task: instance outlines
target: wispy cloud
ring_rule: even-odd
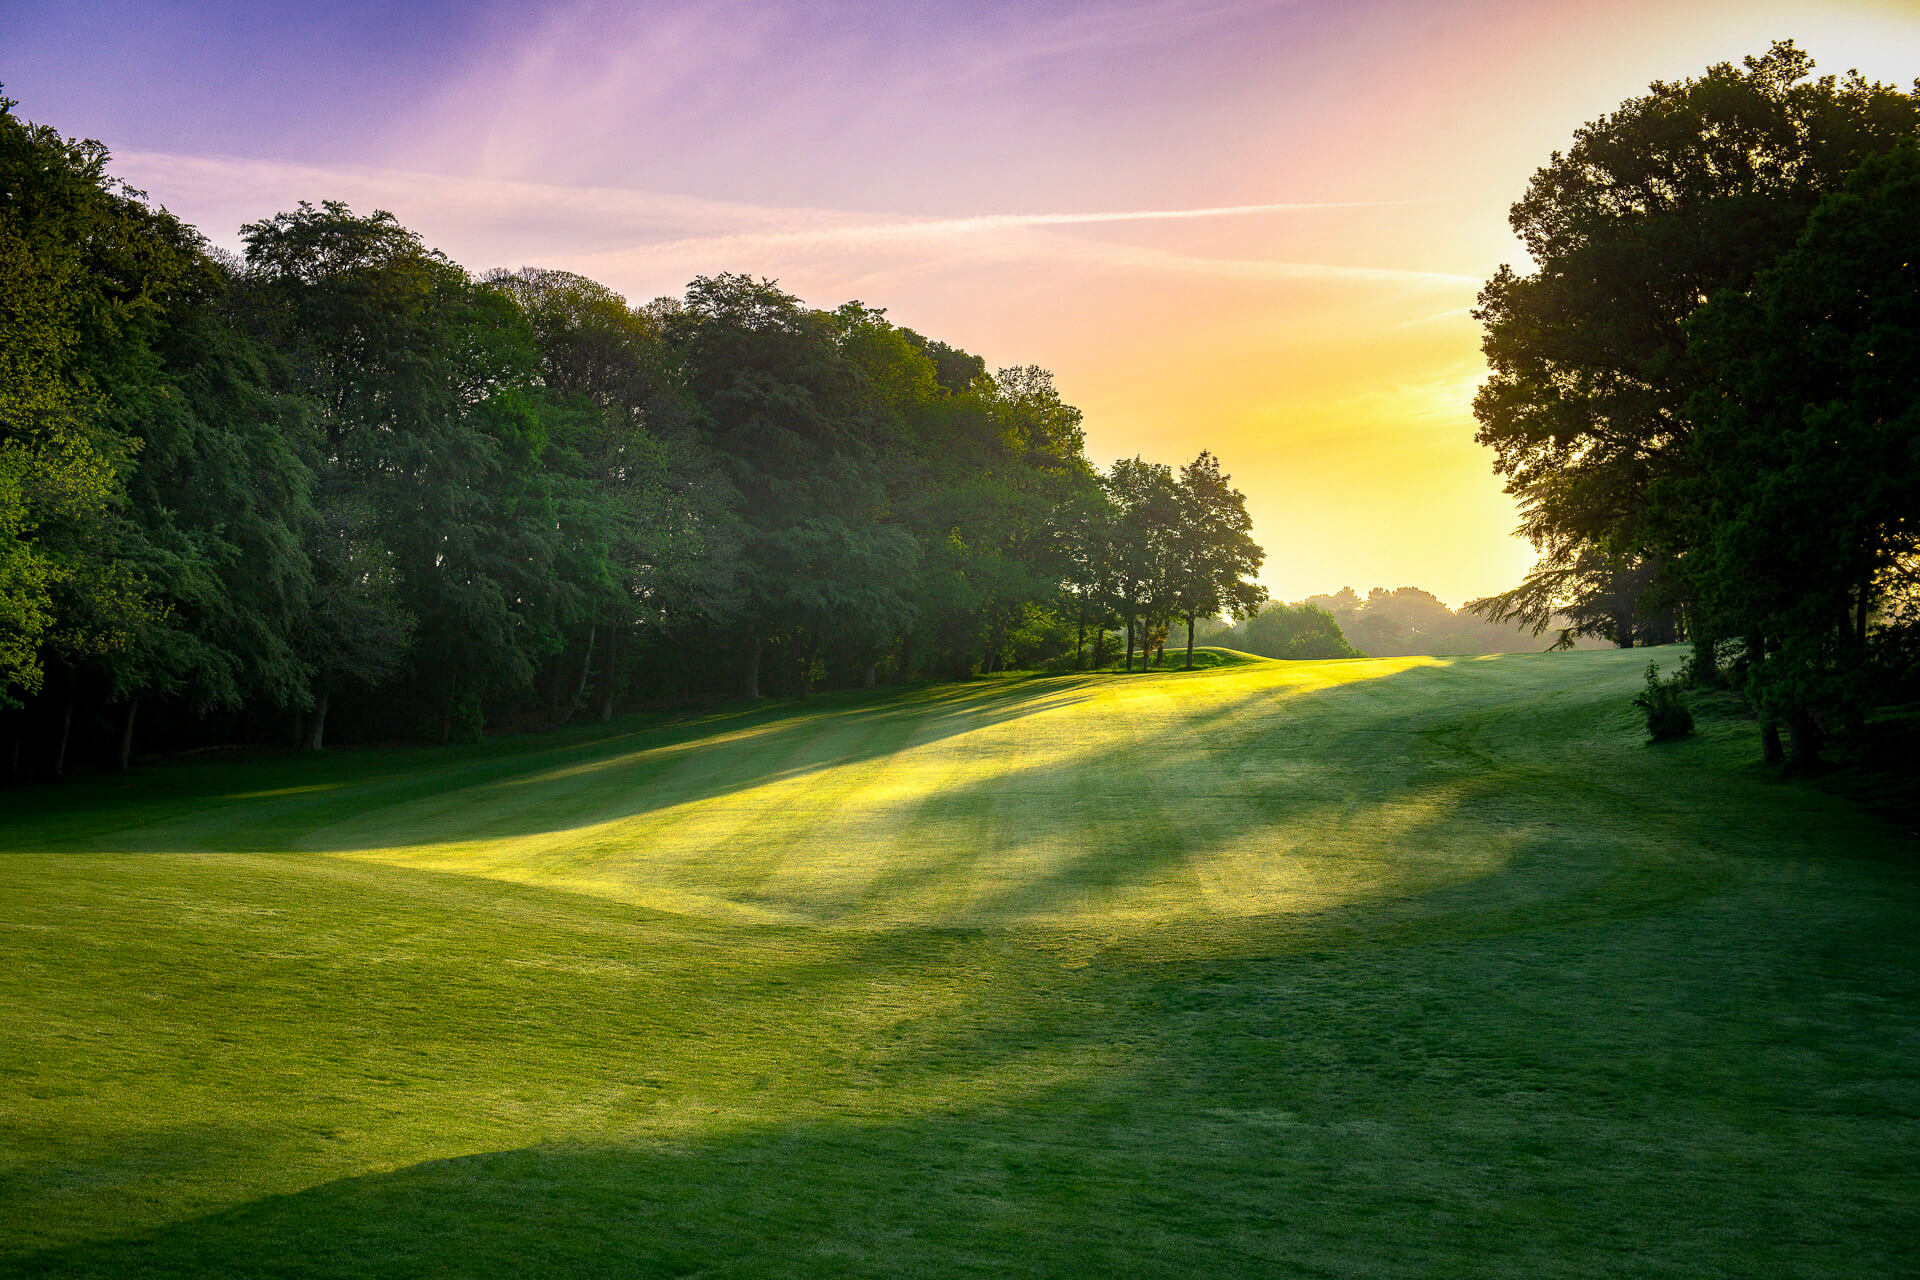
[[[1257,13],[1290,7],[1291,0],[1225,0],[1219,3],[1197,3],[1193,0],[1154,0],[1150,2],[1112,7],[1083,6],[1069,13],[1023,18],[1014,29],[995,30],[992,41],[975,40],[965,64],[977,72],[1015,64],[1089,52],[1157,45],[1214,26],[1240,22]]]
[[[235,158],[132,152],[116,157],[116,170],[224,240],[226,230],[308,200],[341,199],[364,211],[385,207],[472,267],[539,260],[605,276],[615,285],[639,275],[745,270],[775,275],[797,260],[844,259],[854,275],[1018,262],[1246,280],[1330,279],[1453,287],[1478,283],[1471,276],[1386,266],[1199,255],[1075,235],[1075,229],[1114,225],[1310,215],[1369,207],[1376,202],[1281,202],[1170,209],[1000,213],[946,217],[916,217],[803,207],[774,207],[653,192],[472,178],[357,166],[327,167]]]

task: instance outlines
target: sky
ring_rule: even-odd
[[[771,277],[814,306],[865,301],[895,321],[1004,365],[1040,364],[1086,416],[1087,453],[1099,465],[1133,454],[1176,465],[1210,449],[1246,496],[1274,595],[1289,600],[1341,588],[1423,586],[1451,604],[1511,587],[1533,562],[1468,407],[1485,369],[1470,309],[1479,286],[1502,263],[1527,264],[1505,218],[1529,178],[1579,128],[1660,79],[1681,79],[1792,37],[1826,73],[1850,70],[1908,87],[1920,76],[1920,7],[1911,0],[1593,0],[1120,0],[1110,3],[796,3],[392,0],[297,4],[0,0],[0,82],[23,116],[108,145],[114,173],[231,249],[242,226],[308,199],[389,211],[470,270],[538,265],[585,273],[640,303],[722,270]]]

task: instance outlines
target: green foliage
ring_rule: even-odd
[[[1251,537],[1252,521],[1245,508],[1244,495],[1232,488],[1213,454],[1203,451],[1194,462],[1182,468],[1177,485],[1180,513],[1173,537],[1173,553],[1168,573],[1167,601],[1171,615],[1186,620],[1188,632],[1187,666],[1193,666],[1192,644],[1194,623],[1201,616],[1252,617],[1267,598],[1266,589],[1253,580],[1265,557],[1264,551]]]
[[[1309,603],[1293,605],[1276,602],[1268,605],[1230,634],[1234,642],[1252,653],[1273,659],[1302,660],[1356,658],[1368,656],[1350,644],[1332,615],[1319,606]]]
[[[1481,613],[1542,628],[1564,615],[1563,636],[1610,633],[1620,644],[1673,640],[1683,622],[1711,674],[1720,641],[1740,640],[1739,676],[1760,710],[1769,759],[1779,756],[1778,725],[1787,726],[1796,765],[1810,765],[1835,722],[1858,726],[1875,694],[1869,639],[1877,612],[1910,589],[1920,500],[1920,316],[1914,263],[1920,247],[1920,97],[1857,77],[1812,79],[1810,58],[1785,42],[1740,67],[1715,66],[1699,79],[1659,85],[1578,133],[1574,147],[1538,173],[1512,219],[1539,269],[1525,278],[1504,267],[1480,296],[1491,375],[1474,408],[1543,561],[1518,589],[1472,604]]]
[[[1856,715],[1867,696],[1868,636],[1880,603],[1911,591],[1911,566],[1920,550],[1920,211],[1920,152],[1910,145],[1866,162],[1815,210],[1797,244],[1755,280],[1749,291],[1719,294],[1688,326],[1694,353],[1712,378],[1692,402],[1695,471],[1665,491],[1668,508],[1696,551],[1687,568],[1705,609],[1728,633],[1763,636],[1764,652],[1750,673],[1755,696],[1785,714],[1822,707]]]
[[[1652,499],[1656,484],[1689,474],[1694,424],[1687,399],[1701,384],[1684,323],[1710,297],[1747,288],[1760,271],[1795,243],[1815,205],[1868,157],[1920,135],[1920,97],[1855,77],[1811,79],[1812,60],[1788,41],[1740,66],[1716,65],[1698,79],[1659,84],[1577,132],[1573,146],[1537,172],[1510,219],[1538,270],[1527,276],[1503,266],[1481,293],[1478,308],[1491,375],[1474,400],[1479,433],[1522,511],[1522,530],[1542,552],[1541,566],[1518,591],[1476,603],[1490,618],[1515,618],[1542,630],[1556,612],[1570,615],[1573,632],[1635,639],[1632,611],[1686,601],[1673,563],[1692,549]],[[1672,638],[1664,623],[1649,640]]]
[[[167,301],[193,274],[192,236],[104,177],[105,151],[97,142],[67,140],[50,128],[22,121],[12,114],[12,101],[0,97],[0,373],[0,520],[9,541],[0,572],[0,708],[41,687],[48,663],[79,664],[125,651],[166,615],[137,567],[146,550],[138,528],[125,517],[125,484],[140,442],[113,428],[111,410],[151,392],[159,378],[152,342]]]
[[[1649,734],[1654,741],[1664,741],[1690,735],[1694,728],[1694,720],[1685,695],[1686,678],[1684,672],[1678,672],[1663,682],[1659,677],[1657,664],[1650,661],[1646,667],[1644,689],[1634,697],[1633,704],[1643,712]]]
[[[1243,503],[1205,454],[1176,487],[1167,468],[1150,469],[1156,492],[1119,523],[1084,455],[1080,416],[1041,369],[1022,365],[988,377],[979,358],[891,323],[877,307],[810,308],[772,282],[738,274],[696,278],[684,296],[636,308],[598,282],[537,268],[474,278],[386,212],[309,202],[242,228],[243,263],[208,252],[199,235],[107,178],[105,149],[18,120],[0,108],[0,713],[15,745],[38,740],[58,773],[70,738],[109,718],[129,736],[143,701],[142,732],[184,745],[230,734],[323,746],[329,733],[472,740],[492,724],[552,724],[637,701],[851,683],[1040,663],[1067,650],[1122,576],[1135,622],[1159,636],[1171,611],[1246,607],[1257,595]]]

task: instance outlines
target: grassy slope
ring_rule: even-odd
[[[1644,653],[1227,666],[1199,673],[993,682],[455,749],[184,766],[0,801],[0,1266],[0,1273],[82,1275],[1671,1275],[1892,1276],[1920,1267],[1920,909],[1910,840],[1831,800],[1750,771],[1748,730],[1724,722],[1679,745],[1644,747],[1628,705]]]

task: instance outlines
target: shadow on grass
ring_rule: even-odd
[[[1230,799],[1365,826],[1395,804],[1421,810],[1399,840],[1524,827],[1499,869],[1467,883],[1290,917],[1227,922],[1198,938],[1176,926],[1125,943],[1006,930],[756,931],[766,946],[658,946],[629,908],[581,901],[581,921],[608,928],[600,940],[513,931],[516,955],[559,955],[576,969],[472,964],[489,919],[434,891],[427,922],[395,890],[462,879],[401,868],[288,896],[287,911],[317,912],[342,957],[325,1001],[270,1024],[363,1071],[418,1075],[421,1091],[466,1088],[477,1109],[498,1105],[468,1039],[484,1039],[519,1082],[620,1095],[645,1072],[680,1079],[699,1137],[531,1147],[460,1156],[312,1186],[144,1231],[0,1260],[0,1273],[43,1276],[490,1277],[606,1276],[1900,1274],[1913,1259],[1896,1210],[1910,1198],[1910,1018],[1890,999],[1842,1004],[1802,959],[1846,942],[1854,915],[1756,914],[1753,903],[1509,948],[1395,947],[1333,955],[1349,943],[1436,942],[1627,915],[1696,895],[1727,859],[1688,860],[1712,818],[1690,810],[1630,731],[1593,760],[1597,689],[1512,721],[1500,698],[1461,705],[1440,668],[1416,668],[1434,697],[1410,708],[1374,683],[1293,696],[1287,723],[1321,773],[1258,775]],[[1133,780],[1181,803],[1275,754],[1259,735],[1261,691],[1188,716],[1201,745],[1147,744]],[[1181,853],[1147,840],[1117,869],[1096,845],[1126,837],[1124,813],[1022,889],[1034,904],[1159,873]],[[209,945],[195,955],[215,1008],[257,1009],[268,978],[246,946]],[[1009,787],[1047,795],[1101,762],[1080,757],[954,788],[957,805],[987,805]],[[1911,896],[1901,884],[1872,965],[1850,957],[1847,971],[1911,973]],[[61,1166],[12,1171],[51,1200],[81,1194],[108,1158],[84,1149]],[[1041,681],[986,695],[984,715],[1023,715],[1078,686]],[[541,1131],[529,1122],[472,1139],[438,1129],[408,1154],[516,1145]],[[1066,841],[1088,816],[1040,805],[1019,838]],[[933,703],[931,732],[962,733],[971,722],[964,690]],[[808,768],[807,728],[770,716],[732,724],[791,733],[788,768]],[[487,902],[543,904],[555,896],[507,883],[469,889]],[[434,1077],[373,1050],[430,1043]],[[792,1080],[790,1100],[757,1097],[753,1071]],[[1509,743],[1560,731],[1562,742],[1516,760]],[[104,899],[120,913],[150,909],[133,893]],[[317,959],[301,952],[283,965],[305,982]],[[1860,1074],[1868,1053],[1886,1055],[1885,1079]],[[132,1151],[143,1165],[171,1145],[162,1138]],[[373,1104],[355,1104],[356,1125],[383,1123]],[[892,1000],[898,1022],[855,1016]],[[1568,790],[1538,790],[1586,764]],[[821,714],[884,715],[892,703]],[[158,1178],[134,1190],[164,1203]]]
[[[306,1280],[432,1276],[513,1278],[663,1277],[1268,1275],[1277,1253],[1326,1249],[1327,1225],[1288,1203],[1288,1185],[1323,1155],[1262,1151],[1271,1134],[1207,1121],[1183,1125],[1164,1115],[1140,1125],[1129,1109],[1069,1092],[972,1115],[940,1115],[882,1124],[797,1123],[691,1143],[538,1147],[440,1160],[259,1200],[131,1237],[14,1257],[6,1274],[27,1277],[277,1277]],[[1396,1248],[1388,1232],[1344,1222],[1360,1236],[1336,1246],[1385,1263]],[[1203,1134],[1212,1148],[1182,1147]]]
[[[1583,1114],[1578,1103],[1608,1100],[1605,1075],[1579,1082],[1576,1098],[1539,1106],[1569,1085],[1535,1061],[1502,1064],[1505,1100],[1448,1084],[1475,1051],[1464,1026],[1434,1040],[1433,1016],[1409,1018],[1401,1000],[1380,1010],[1392,1022],[1372,1041],[1330,1045],[1302,1027],[1253,1055],[1243,996],[1236,1017],[1217,1029],[1246,1056],[1240,1074],[1170,1100],[1135,1078],[1120,1089],[1073,1085],[982,1110],[870,1122],[808,1121],[757,1127],[693,1141],[553,1145],[458,1156],[264,1198],[147,1232],[1,1259],[6,1275],[26,1277],[233,1277],[324,1280],[434,1276],[558,1280],[610,1277],[1193,1276],[1892,1275],[1913,1259],[1896,1222],[1819,1187],[1825,1163],[1854,1179],[1844,1147],[1804,1151],[1789,1134],[1770,1141],[1700,1114],[1705,1098],[1647,1096]],[[1285,1077],[1285,1061],[1332,1051],[1313,1082]],[[1756,1148],[1796,1161],[1790,1173],[1757,1157]]]
[[[300,830],[451,792],[519,785],[531,788],[519,810],[522,818],[488,834],[509,837],[570,828],[578,823],[539,824],[545,783],[599,773],[625,800],[593,821],[645,813],[662,801],[644,791],[666,770],[690,764],[711,774],[669,802],[710,798],[776,780],[810,774],[891,754],[906,741],[933,742],[1083,700],[1087,675],[940,686],[878,695],[851,693],[739,709],[628,730],[571,729],[548,735],[498,739],[466,748],[397,748],[166,767],[132,779],[99,778],[19,793],[13,829],[0,834],[0,852],[34,852],[96,842],[103,836],[176,818],[198,825],[222,810],[233,811],[233,829]],[[298,843],[305,851],[342,852],[380,845],[366,841],[330,841],[324,832]],[[734,767],[707,758],[712,749],[747,737],[757,741]],[[287,843],[237,842],[216,845],[223,852],[282,852]],[[815,750],[827,736],[850,739],[838,750]]]
[[[1022,1129],[1018,1118],[939,1118],[877,1127],[801,1125],[678,1149],[610,1146],[536,1148],[447,1159],[265,1199],[139,1236],[15,1258],[8,1274],[26,1277],[275,1277],[306,1280],[432,1276],[512,1278],[664,1277],[1269,1275],[1282,1257],[1366,1261],[1380,1275],[1411,1250],[1379,1222],[1394,1206],[1375,1205],[1375,1225],[1329,1222],[1288,1200],[1302,1157],[1254,1150],[1264,1134],[1245,1130],[1241,1150],[1181,1153],[1177,1136],[1088,1119],[1049,1143]]]
[[[572,830],[858,764],[1084,702],[1115,677],[1085,673],[928,687],[883,695],[851,693],[725,712],[618,732],[577,728],[544,738],[513,738],[456,748],[403,748],[162,768],[129,780],[101,778],[19,794],[12,829],[0,833],[0,852],[38,852],[96,845],[121,830],[138,834],[132,851],[347,852],[448,839],[517,837]],[[444,817],[452,831],[415,838],[389,828],[385,816],[407,806],[469,796],[495,798],[510,790],[512,804],[494,804],[482,831],[469,830],[473,806],[451,805]],[[1249,696],[1241,705],[1250,707],[1294,692],[1284,689]],[[1196,717],[1196,731],[1228,713]],[[1368,674],[1371,681],[1409,674],[1391,671]]]
[[[858,901],[821,907],[817,920],[859,925],[865,907],[899,898],[957,898],[974,872],[967,825],[1000,808],[1011,812],[1007,842],[1054,851],[947,923],[961,928],[988,918],[1031,921],[1086,898],[1111,897],[1209,854],[1208,841],[1277,827],[1378,839],[1373,829],[1391,817],[1397,846],[1414,850],[1473,840],[1475,828],[1509,846],[1503,873],[1475,890],[1399,879],[1390,867],[1356,913],[1337,902],[1284,919],[1286,938],[1427,930],[1437,917],[1476,918],[1467,931],[1519,926],[1549,901],[1577,915],[1609,915],[1673,902],[1725,881],[1724,865],[1709,874],[1680,847],[1707,832],[1650,840],[1647,818],[1661,807],[1653,771],[1624,753],[1631,740],[1595,745],[1595,702],[1626,696],[1609,685],[1577,687],[1556,707],[1541,708],[1538,681],[1492,687],[1471,672],[1494,658],[1390,668],[1315,691],[1265,686],[1228,699],[1182,703],[1175,688],[1176,731],[1118,749],[1109,743],[941,787],[919,830],[944,835],[939,858],[903,857],[880,873]],[[1099,677],[1071,676],[919,690],[886,698],[746,711],[345,787],[340,791],[235,800],[230,827],[193,814],[194,838],[165,846],[166,824],[143,835],[143,848],[251,853],[352,850],[478,836],[490,839],[560,832],[826,772],[1084,702]],[[1235,949],[1274,945],[1274,931],[1250,923],[1224,930],[1245,936]],[[476,830],[472,800],[490,792],[492,808]],[[261,841],[261,833],[291,834],[287,845]],[[419,800],[439,808],[394,815]]]

